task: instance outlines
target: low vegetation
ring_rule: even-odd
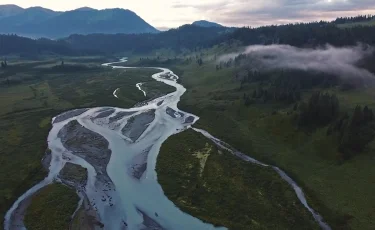
[[[230,153],[218,148],[208,139],[192,130],[189,130],[171,137],[163,144],[158,158],[157,169],[159,182],[162,186],[165,193],[175,204],[183,210],[204,221],[219,226],[224,226],[230,229],[300,229],[303,225],[305,229],[319,229],[311,215],[298,200],[294,190],[271,168],[266,168],[249,163],[237,158]]]
[[[73,189],[61,184],[53,184],[44,188],[35,195],[34,196],[31,203],[26,212],[25,219],[25,225],[27,229],[34,230],[46,230],[44,229],[64,230],[69,229],[69,225],[73,214],[78,204],[79,198],[74,189]]]

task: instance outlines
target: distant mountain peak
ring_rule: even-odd
[[[193,25],[203,27],[225,27],[217,23],[204,20],[199,20],[201,21],[196,21],[191,24]]]
[[[96,10],[96,9],[88,7],[80,7],[82,8],[77,8],[76,11],[91,11]]]
[[[34,7],[31,7],[24,10],[27,11],[31,11],[42,12],[46,12],[51,13],[56,12],[50,9],[45,8],[37,6]]]
[[[14,4],[2,4],[4,5],[0,5],[0,9],[6,8],[10,9],[8,8],[15,9],[24,9]]]
[[[34,7],[30,7],[26,9],[33,9],[46,10],[51,10],[49,9],[38,6],[32,6]]]

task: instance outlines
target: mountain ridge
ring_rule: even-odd
[[[121,33],[128,34],[151,33],[160,32],[144,20],[134,12],[127,9],[116,8],[112,9],[97,10],[89,7],[84,7],[69,11],[60,12],[40,7],[31,7],[25,9],[15,5],[0,5],[0,33],[11,34],[18,34],[22,36],[26,36],[36,38],[42,37],[55,38],[67,37],[73,34],[90,34],[95,33],[114,34]]]
[[[0,5],[0,19],[4,17],[6,17],[14,15],[23,11],[24,9],[16,5],[12,4],[9,4],[5,5]]]
[[[225,27],[222,25],[214,22],[203,20],[198,20],[200,21],[196,21],[191,24],[193,25],[203,27]]]

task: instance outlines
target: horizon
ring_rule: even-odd
[[[358,0],[313,0],[309,1],[291,0],[266,0],[262,1],[258,0],[233,0],[229,1],[217,0],[207,0],[205,1],[193,0],[188,3],[178,0],[174,1],[160,0],[149,2],[147,0],[129,1],[125,2],[116,0],[108,0],[104,2],[94,2],[86,0],[80,1],[66,1],[62,3],[54,0],[50,1],[38,0],[33,1],[21,0],[6,1],[0,0],[0,5],[16,5],[23,8],[37,7],[41,7],[56,11],[69,11],[84,7],[88,7],[98,10],[117,8],[126,9],[133,11],[151,25],[161,30],[165,30],[178,27],[185,24],[190,24],[195,21],[204,20],[215,22],[230,27],[241,27],[245,26],[256,27],[268,25],[278,25],[301,22],[324,21],[330,21],[340,17],[351,17],[359,15],[364,15],[375,14],[375,3],[371,0],[363,0],[359,3]]]

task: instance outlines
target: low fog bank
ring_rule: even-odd
[[[375,78],[374,74],[365,69],[356,66],[360,60],[373,54],[374,50],[373,47],[359,45],[352,47],[337,48],[329,45],[315,49],[299,48],[288,45],[271,45],[267,46],[263,45],[254,45],[246,48],[244,52],[240,53],[234,53],[221,56],[219,60],[224,62],[241,54],[246,54],[249,58],[249,63],[250,67],[260,70],[264,68],[269,69],[293,69],[309,71],[318,71],[327,73],[342,77],[350,77]]]

